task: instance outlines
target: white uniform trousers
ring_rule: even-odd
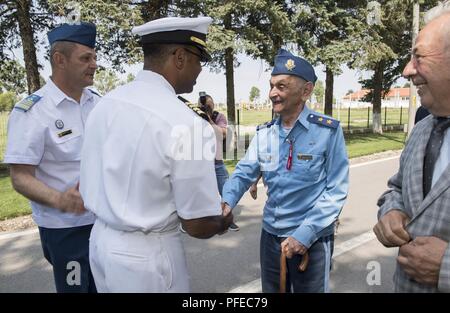
[[[189,279],[184,251],[179,230],[163,233],[126,232],[113,229],[97,218],[92,230],[90,240],[90,264],[98,292],[190,292]]]

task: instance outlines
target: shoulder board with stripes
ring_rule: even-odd
[[[20,110],[24,112],[26,112],[32,108],[42,97],[38,95],[34,94],[32,94],[30,95],[19,102],[14,106],[14,109]]]
[[[186,105],[198,115],[204,119],[209,122],[209,119],[206,113],[201,110],[198,106],[192,103],[191,103],[186,99],[180,96],[178,96],[178,99],[185,103]]]
[[[256,130],[258,131],[265,128],[269,128],[275,123],[276,119],[273,120],[268,122],[267,122],[263,124],[258,125]]]
[[[307,120],[312,123],[328,127],[336,129],[339,125],[340,122],[337,120],[324,116],[313,114],[309,114]]]

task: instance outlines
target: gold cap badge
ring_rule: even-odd
[[[285,65],[285,67],[286,67],[288,71],[292,71],[296,66],[294,60],[290,59],[288,59]]]

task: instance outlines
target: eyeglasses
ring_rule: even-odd
[[[198,57],[200,62],[201,66],[205,66],[208,62],[205,58],[205,57],[186,48],[182,48],[186,51]]]

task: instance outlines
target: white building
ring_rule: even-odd
[[[398,108],[402,107],[405,108],[409,107],[409,88],[392,88],[386,95],[382,100],[382,107],[394,108]],[[345,96],[340,100],[339,105],[342,108],[365,108],[373,106],[370,102],[365,102],[361,100],[365,95],[369,93],[369,90],[363,89]]]

